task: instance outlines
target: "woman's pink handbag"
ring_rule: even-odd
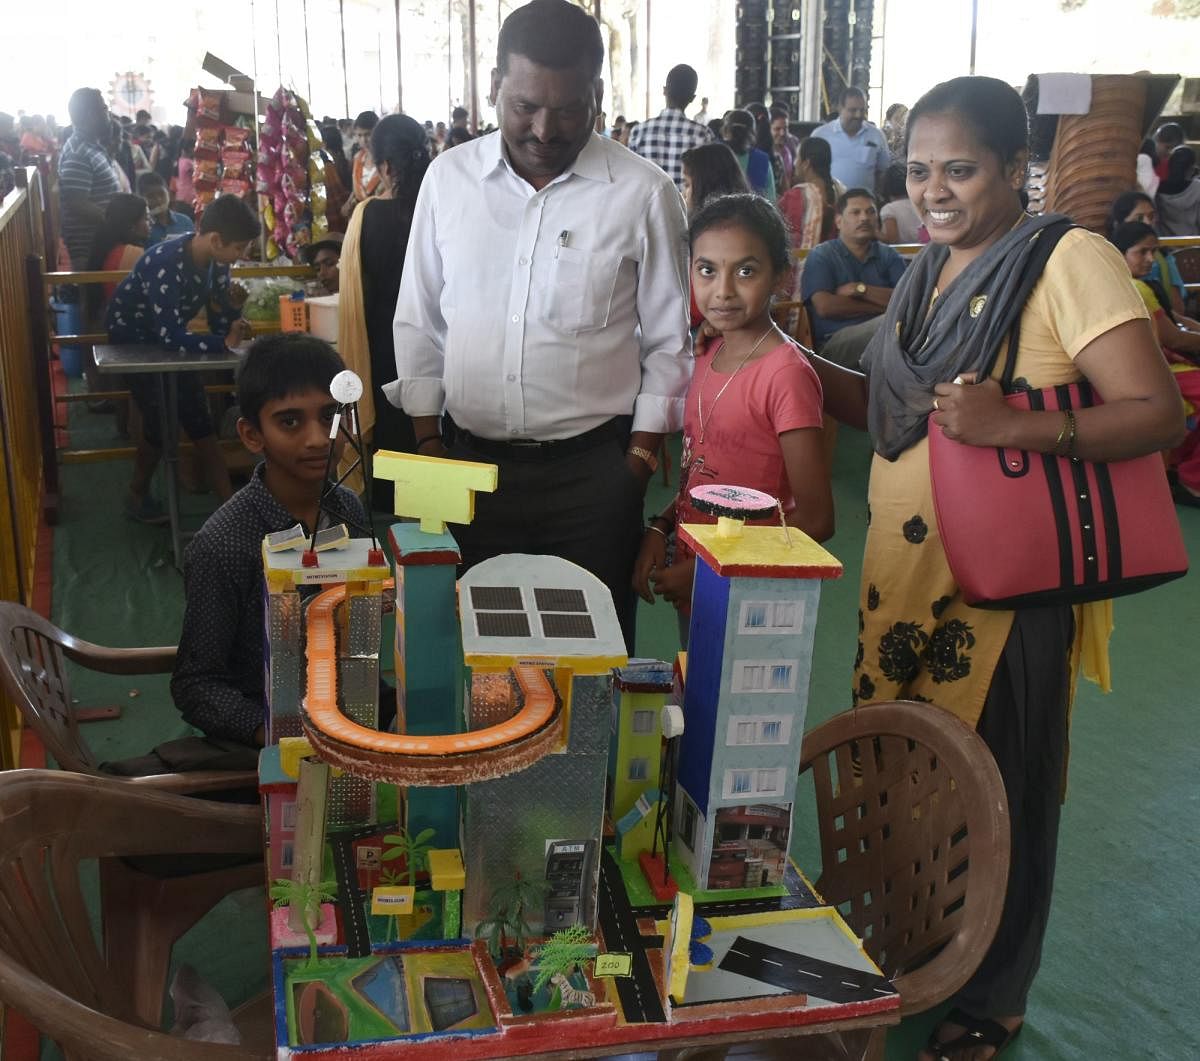
[[[1131,460],[1101,463],[1024,451],[971,446],[949,440],[931,419],[929,423],[929,460],[937,522],[949,565],[967,604],[998,609],[1087,602],[1138,592],[1184,575],[1189,566],[1161,455],[1151,454]],[[1016,408],[1034,410],[1076,410],[1100,403],[1088,382],[1038,390],[1018,390],[1005,397]]]

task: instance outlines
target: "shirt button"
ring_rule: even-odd
[[[507,380],[510,382],[515,382],[517,378],[515,374],[511,373],[507,375]]]
[[[520,314],[514,314],[511,319],[513,323],[519,323],[520,319]]]
[[[524,256],[519,258],[519,264],[523,266],[528,264],[528,258]]]

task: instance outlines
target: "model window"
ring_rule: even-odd
[[[764,687],[766,668],[761,665],[744,664],[741,668],[740,681],[740,691],[762,691]]]
[[[696,811],[694,805],[689,801],[685,800],[682,813],[681,838],[689,849],[694,849],[694,838],[696,819]]]
[[[762,794],[770,794],[778,791],[779,783],[779,771],[774,769],[757,771],[757,783],[756,792]]]
[[[752,791],[751,771],[732,771],[731,792],[736,795],[748,793]]]
[[[764,721],[761,725],[761,743],[780,743],[782,740],[782,720],[770,720]]]
[[[632,724],[632,729],[635,734],[649,734],[654,732],[654,718],[655,712],[652,710],[635,710],[633,713]]]
[[[743,615],[743,628],[748,630],[765,628],[767,624],[768,605],[764,603],[747,603],[744,608]]]
[[[769,633],[795,630],[799,627],[802,610],[797,601],[780,601],[770,602],[750,601],[742,604],[740,615],[740,633]]]
[[[627,778],[631,781],[645,780],[647,776],[648,766],[648,762],[646,758],[631,758],[629,764]]]
[[[795,660],[741,660],[734,663],[730,690],[735,693],[747,693],[789,691],[794,689],[797,669]]]

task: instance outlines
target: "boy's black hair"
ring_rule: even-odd
[[[164,178],[159,174],[153,171],[148,171],[137,175],[136,190],[139,195],[144,195],[151,190],[167,190],[167,184]]]
[[[261,427],[260,415],[264,404],[312,389],[327,393],[333,377],[346,367],[340,355],[325,341],[304,333],[280,333],[259,338],[250,347],[239,369],[237,377],[237,398],[241,415],[256,427]]]
[[[225,195],[219,197],[204,209],[198,228],[199,234],[217,233],[225,243],[244,243],[259,236],[261,230],[259,221],[253,210],[243,201],[235,195]]]
[[[844,211],[849,201],[856,198],[865,198],[871,200],[878,208],[878,201],[873,192],[865,188],[858,187],[848,189],[838,196],[835,206],[835,213],[840,216]]]
[[[604,48],[599,25],[593,16],[567,0],[532,0],[511,13],[504,21],[499,31],[497,65],[501,76],[507,73],[509,57],[514,54],[522,55],[536,65],[560,71],[584,63],[593,78],[600,76],[604,57]]]
[[[375,111],[368,110],[359,113],[354,122],[354,127],[360,129],[371,131],[379,123],[379,117]]]
[[[762,239],[769,253],[771,265],[777,274],[786,273],[792,266],[788,225],[776,207],[764,198],[750,193],[719,195],[708,199],[693,217],[689,229],[689,243],[693,248],[697,238],[708,229],[726,226],[739,226]]]

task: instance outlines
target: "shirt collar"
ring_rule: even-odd
[[[301,521],[293,514],[270,492],[265,483],[266,462],[264,461],[257,464],[244,490],[263,524],[272,532],[291,528]],[[348,515],[343,495],[339,490],[335,490],[326,498],[323,527],[347,521]],[[352,537],[355,530],[351,527]]]
[[[562,182],[573,174],[587,179],[611,184],[612,178],[601,137],[593,132],[572,165],[550,183]],[[479,181],[485,181],[502,167],[517,176],[504,150],[502,133],[498,131],[484,138],[485,142],[480,149]]]
[[[878,259],[880,255],[879,249],[881,241],[877,240],[872,241],[865,259],[860,260],[853,253],[843,240],[839,236],[836,241],[845,257],[849,260],[859,265],[864,265],[873,259]]]
[[[289,529],[299,521],[275,497],[266,486],[264,477],[266,466],[265,462],[260,462],[255,468],[247,484],[244,488],[251,503],[265,526],[278,530]]]

